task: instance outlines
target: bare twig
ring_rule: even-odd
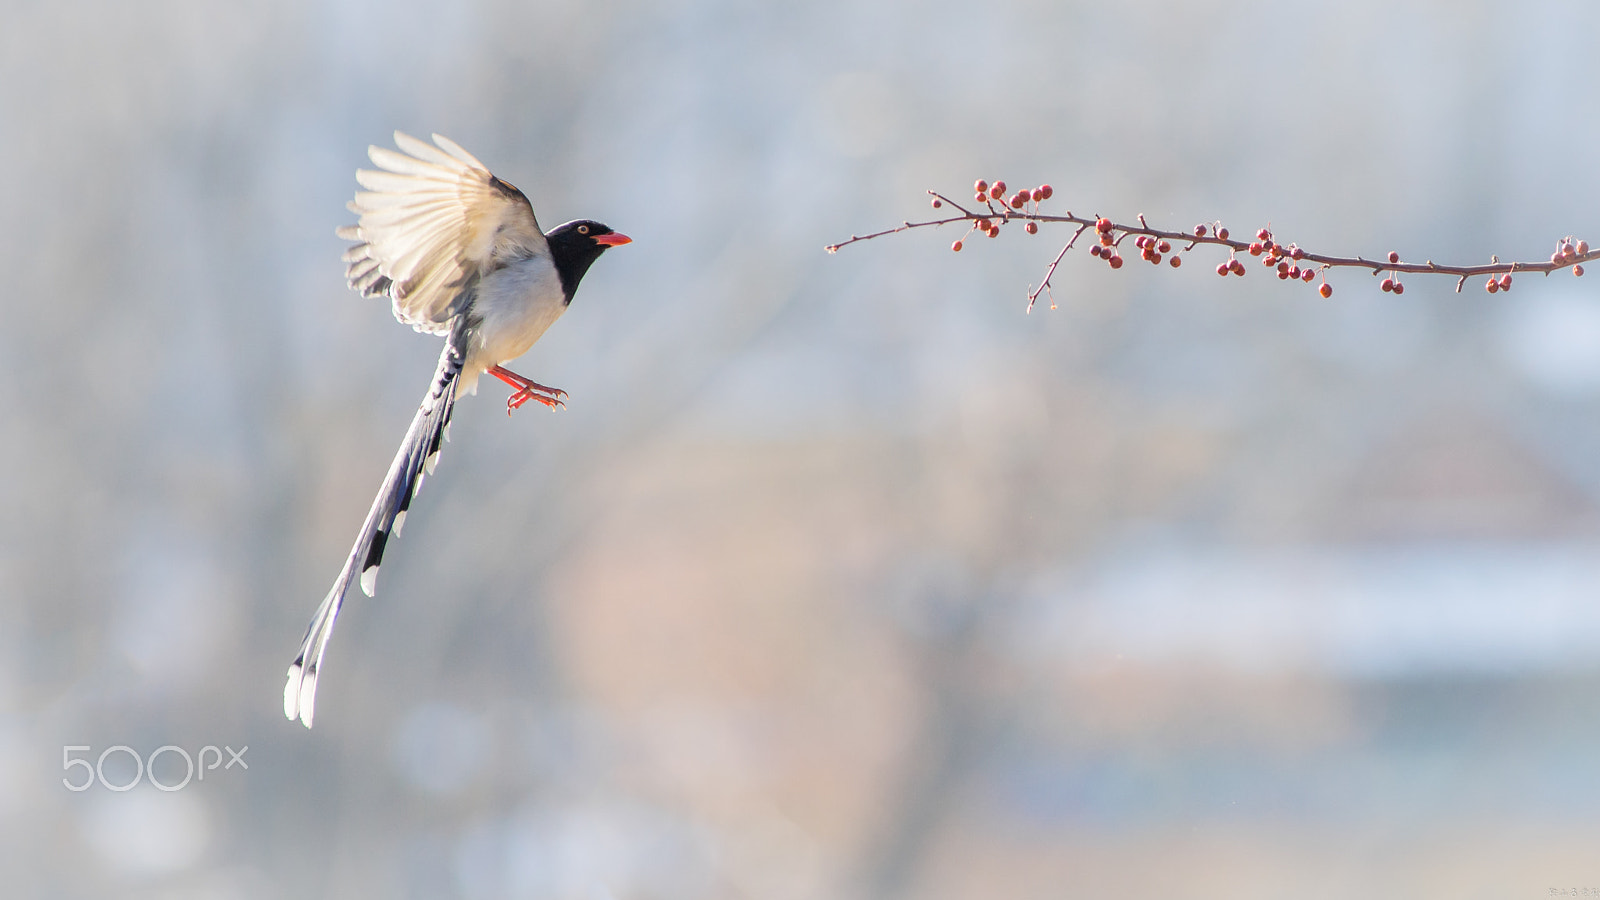
[[[1027,312],[1030,313],[1041,291],[1049,292],[1052,278],[1058,266],[1066,254],[1089,227],[1086,223],[1079,226],[1072,238],[1068,240],[1061,250],[1047,268],[1042,282],[1038,288],[1031,291],[1028,296],[1028,303]],[[1052,294],[1051,308],[1056,309]]]

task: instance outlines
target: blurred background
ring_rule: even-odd
[[[1566,233],[1595,239],[1598,6],[1578,0],[1343,2],[513,2],[7,3],[0,30],[0,257],[7,277],[0,347],[14,402],[0,430],[0,867],[13,897],[434,898],[1542,897],[1600,887],[1600,311],[1590,279],[1520,277],[1509,296],[1414,276],[1395,298],[1361,273],[1337,272],[1331,301],[1264,275],[1217,279],[1215,251],[1197,250],[1181,271],[1068,257],[1055,277],[1057,310],[1023,308],[1066,230],[988,240],[924,230],[824,253],[824,244],[927,214],[927,187],[964,195],[976,177],[1055,186],[1047,207],[1184,228],[1212,219],[1326,252],[1461,262],[1545,258]],[[282,677],[431,376],[440,345],[345,289],[336,237],[366,149],[397,129],[448,134],[529,195],[545,225],[593,216],[636,238],[591,271],[573,308],[516,369],[571,393],[569,409],[505,415],[498,383],[460,406],[450,443],[385,566],[377,600],[353,596],[330,649],[313,732],[281,717]],[[168,793],[135,776],[180,783],[184,760],[166,748],[247,747],[242,761]]]

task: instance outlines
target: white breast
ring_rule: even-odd
[[[545,254],[518,261],[485,276],[480,282],[472,310],[480,322],[462,374],[457,394],[475,392],[478,376],[493,366],[504,364],[524,354],[565,311],[566,304],[559,277],[549,256]]]

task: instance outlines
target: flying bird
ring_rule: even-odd
[[[371,145],[368,156],[378,169],[356,171],[361,188],[347,207],[359,217],[357,224],[337,229],[339,237],[356,243],[343,254],[349,286],[367,296],[388,296],[397,319],[418,331],[445,336],[445,345],[431,382],[336,581],[311,620],[283,690],[285,715],[312,727],[318,675],[337,614],[354,580],[372,597],[387,541],[400,534],[411,501],[427,474],[432,473],[458,397],[475,392],[479,377],[486,372],[516,388],[506,403],[508,414],[531,399],[551,408],[563,406],[566,392],[534,382],[502,366],[528,351],[570,304],[581,279],[603,251],[632,241],[595,220],[574,220],[543,233],[527,197],[450,139],[434,133],[432,145],[397,131],[393,137],[400,152]]]

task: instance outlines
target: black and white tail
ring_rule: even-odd
[[[321,664],[337,615],[353,580],[357,579],[366,595],[374,596],[377,574],[389,538],[400,534],[409,506],[426,475],[432,473],[443,441],[447,440],[458,381],[466,355],[469,332],[465,317],[459,317],[451,331],[431,384],[363,524],[344,567],[308,626],[299,654],[289,668],[284,694],[284,712],[289,720],[299,719],[308,728],[312,727],[316,686]]]

